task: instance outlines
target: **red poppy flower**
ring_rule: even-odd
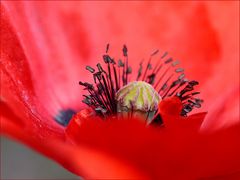
[[[239,93],[238,75],[239,43],[238,8],[239,2],[106,2],[39,2],[23,1],[19,2],[3,1],[1,5],[1,133],[20,141],[58,162],[73,172],[87,178],[96,178],[179,179],[193,179],[206,178],[225,179],[236,178],[240,176],[239,107],[238,97]],[[90,75],[83,70],[87,64],[97,64],[99,57],[105,49],[100,49],[111,41],[111,56],[120,57],[118,50],[123,43],[127,43],[129,50],[129,62],[133,69],[137,69],[143,57],[146,57],[153,47],[160,47],[169,51],[172,56],[180,58],[183,66],[187,69],[188,77],[199,80],[201,92],[204,101],[204,107],[200,110],[209,112],[206,118],[204,113],[181,116],[184,104],[176,97],[165,98],[159,105],[158,112],[164,123],[164,127],[146,126],[144,122],[134,118],[126,118],[117,120],[110,116],[104,121],[94,114],[81,103],[83,93],[77,84],[78,80],[91,81]],[[73,113],[72,109],[79,111],[65,128],[54,121],[54,117],[59,120],[65,125],[61,118]]]

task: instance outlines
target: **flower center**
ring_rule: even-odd
[[[203,100],[194,97],[200,93],[198,92],[194,92],[194,86],[198,85],[198,81],[190,81],[185,78],[184,69],[178,66],[180,61],[175,61],[165,52],[153,66],[152,59],[158,52],[158,50],[151,54],[149,59],[145,68],[143,68],[143,62],[140,63],[140,66],[137,74],[136,81],[129,82],[129,77],[132,73],[132,69],[129,65],[127,46],[123,45],[123,60],[119,59],[117,65],[113,58],[108,55],[109,45],[107,45],[106,52],[103,56],[103,59],[106,65],[105,67],[98,63],[97,66],[97,70],[90,66],[86,66],[86,68],[93,76],[94,83],[92,84],[88,82],[79,82],[80,85],[83,86],[86,91],[88,91],[88,95],[83,95],[84,97],[83,102],[93,109],[96,113],[98,115],[104,118],[110,115],[113,116],[120,114],[118,113],[124,114],[139,115],[145,118],[150,122],[154,116],[157,117],[157,111],[158,103],[163,99],[167,97],[178,96],[184,106],[180,115],[185,116],[195,108],[200,108]]]
[[[117,105],[117,109],[118,113],[123,113],[125,112],[130,113],[131,116],[136,116],[145,118],[149,120],[150,121],[153,117],[158,108],[158,105],[161,100],[161,98],[157,91],[153,88],[150,84],[143,81],[135,81],[129,83],[120,89],[116,94]]]

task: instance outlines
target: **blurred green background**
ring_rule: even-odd
[[[26,180],[31,179],[31,180],[40,179],[38,180],[51,179],[67,179],[71,180],[74,179],[82,179],[68,171],[56,163],[42,156],[25,146],[21,144],[11,140],[5,137],[1,137],[1,171],[0,176],[1,174],[0,180],[7,180],[22,179]]]

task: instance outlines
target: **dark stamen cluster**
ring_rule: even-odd
[[[158,53],[156,50],[150,57],[147,64],[143,75],[142,72],[143,63],[141,61],[138,73],[137,79],[138,81],[142,75],[142,81],[145,81],[152,85],[156,89],[163,99],[167,97],[175,96],[179,97],[183,104],[183,108],[181,114],[183,116],[185,116],[195,108],[200,108],[204,100],[194,97],[201,92],[194,92],[194,86],[200,84],[196,81],[190,81],[185,78],[184,69],[180,67],[176,67],[181,63],[178,60],[174,61],[172,57],[167,58],[168,53],[166,52],[162,55],[159,61],[154,65],[150,62],[152,61],[152,57]]]
[[[97,71],[92,67],[86,65],[86,69],[93,75],[94,85],[86,82],[79,82],[80,85],[84,86],[84,89],[88,91],[90,95],[84,95],[83,102],[94,109],[96,113],[104,117],[107,115],[116,114],[117,112],[117,103],[115,97],[116,92],[122,87],[128,84],[129,76],[132,72],[132,68],[128,64],[128,51],[126,46],[124,45],[122,50],[123,54],[123,60],[119,59],[117,65],[113,58],[108,55],[109,45],[108,43],[106,50],[106,54],[103,55],[103,59],[106,65],[106,68],[103,68],[99,62],[97,65]],[[180,62],[178,61],[174,61],[173,58],[169,57],[167,52],[163,54],[158,62],[154,66],[152,63],[152,59],[159,51],[157,50],[151,54],[146,66],[143,69],[143,62],[140,63],[136,80],[139,81],[143,81],[147,82],[153,86],[163,99],[167,97],[175,96],[179,97],[183,104],[183,108],[181,114],[183,116],[185,116],[195,108],[200,108],[203,100],[194,97],[200,93],[198,92],[194,92],[194,87],[199,83],[196,81],[190,81],[185,78],[184,69],[178,66]]]
[[[106,50],[106,54],[102,57],[107,66],[106,72],[99,62],[97,65],[97,71],[93,68],[89,66],[86,66],[86,70],[88,70],[93,76],[95,86],[86,82],[79,82],[80,85],[84,86],[89,93],[89,95],[84,95],[84,99],[83,102],[94,109],[97,114],[104,116],[117,113],[117,103],[115,97],[116,92],[123,86],[128,83],[128,76],[132,71],[131,67],[128,66],[128,53],[127,48],[124,44],[123,49],[123,56],[124,60],[119,59],[117,66],[115,60],[108,55],[109,45],[108,43]]]

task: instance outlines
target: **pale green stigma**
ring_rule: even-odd
[[[116,94],[117,106],[117,111],[120,112],[131,112],[135,113],[137,112],[141,114],[146,114],[148,119],[148,117],[153,115],[157,110],[159,102],[161,101],[161,97],[149,83],[142,81],[135,81],[129,83],[121,88]]]

